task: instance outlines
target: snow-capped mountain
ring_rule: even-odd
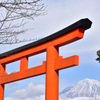
[[[71,86],[64,89],[60,94],[61,97],[66,98],[73,98],[82,97],[86,97],[95,98],[95,96],[100,96],[100,82],[92,79],[86,79],[82,80],[75,84]]]

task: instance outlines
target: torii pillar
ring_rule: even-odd
[[[61,56],[59,56],[59,47],[73,42],[83,38],[84,32],[85,30],[90,28],[92,23],[89,19],[85,18],[87,19],[82,19],[75,23],[53,34],[40,40],[31,43],[15,49],[4,53],[2,54],[0,54],[0,100],[3,100],[4,98],[4,86],[5,84],[20,80],[25,79],[31,77],[38,76],[36,75],[46,74],[46,92],[45,90],[46,95],[45,100],[58,100],[59,88],[59,70],[66,68],[72,67],[78,65],[79,63],[79,59],[78,55],[75,55],[70,57],[64,58]],[[46,52],[47,53],[46,60],[47,61],[43,61],[43,64],[35,67],[29,68],[28,67],[28,57],[33,56],[37,54],[42,53],[42,52]],[[21,71],[17,72],[11,74],[8,74],[5,72],[6,64],[16,61],[19,60],[20,60],[20,70]]]

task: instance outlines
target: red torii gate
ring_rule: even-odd
[[[89,19],[85,18],[86,19],[82,19],[75,23],[53,34],[49,36],[37,41],[23,46],[13,50],[6,52],[2,54],[0,54],[0,100],[3,100],[4,96],[4,85],[8,83],[31,77],[43,74],[46,74],[46,95],[45,100],[58,100],[58,90],[59,92],[58,88],[59,74],[59,70],[66,68],[68,68],[79,64],[79,59],[78,55],[76,55],[66,58],[65,57],[64,60],[62,56],[59,56],[59,47],[70,43],[80,39],[83,38],[84,32],[85,30],[90,28],[92,23]],[[31,68],[28,68],[28,57],[44,52],[46,51],[47,53],[47,60],[42,62],[44,63],[42,65]],[[8,74],[5,72],[6,64],[16,61],[19,60],[20,60],[20,70],[21,71],[17,72],[11,74]]]

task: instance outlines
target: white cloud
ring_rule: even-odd
[[[12,93],[10,97],[7,97],[3,100],[46,100],[44,99],[45,97],[44,92],[45,90],[44,85],[39,84],[41,85],[35,85],[37,86],[33,85],[33,83],[30,83],[27,88],[15,91],[13,94]]]
[[[16,99],[11,97],[7,97],[3,100],[18,100]]]

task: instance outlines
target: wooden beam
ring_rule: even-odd
[[[84,32],[84,30],[79,28],[77,29],[76,29],[72,31],[57,38],[42,44],[28,49],[24,50],[14,54],[0,59],[0,63],[4,63],[5,64],[10,63],[16,60],[20,60],[18,59],[22,58],[26,56],[30,56],[33,55],[46,51],[47,47],[51,45],[54,46],[58,47],[71,43],[80,39],[83,38]]]
[[[46,68],[46,62],[43,62],[43,64],[39,66],[27,69],[28,70],[16,72],[15,73],[2,75],[0,77],[0,84],[5,84],[16,81],[27,78],[39,75],[44,74],[45,74],[46,70],[45,66]]]
[[[87,18],[83,18],[85,19],[80,19],[80,20],[65,28],[59,31],[48,36],[34,42],[28,44],[20,47],[7,52],[0,54],[0,58],[6,57],[7,56],[12,55],[21,51],[34,47],[38,45],[40,45],[47,42],[59,37],[65,34],[67,34],[72,31],[78,28],[80,28],[84,30],[86,30],[90,28],[92,24],[92,22]]]
[[[73,56],[62,59],[64,58],[62,56],[57,59],[56,62],[55,66],[55,70],[59,70],[63,69],[68,68],[79,65],[79,56],[77,55],[75,55]]]
[[[44,63],[42,65],[27,69],[24,71],[25,70],[17,72],[10,74],[1,75],[0,78],[0,84],[4,84],[16,81],[27,78],[37,76],[43,74],[47,73],[46,72],[46,62],[42,62]],[[55,70],[60,70],[66,68],[72,67],[78,65],[79,64],[78,59],[80,58],[76,55],[66,58],[63,59],[62,57],[59,57],[59,59],[56,59],[55,68]]]

